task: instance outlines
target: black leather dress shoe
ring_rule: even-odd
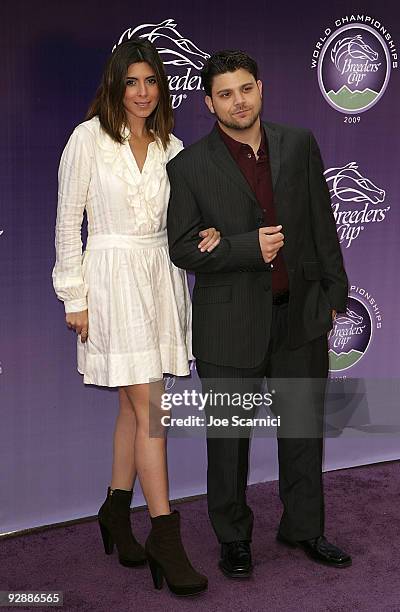
[[[221,558],[219,562],[219,566],[222,572],[227,576],[231,578],[246,578],[250,577],[253,568],[252,563],[250,545],[249,541],[235,541],[230,543],[223,543],[221,546]]]
[[[328,542],[324,536],[320,536],[312,539],[299,541],[292,541],[288,540],[278,532],[277,540],[282,543],[295,548],[302,548],[310,558],[320,563],[331,566],[342,568],[352,566],[352,560],[349,555],[334,545]]]

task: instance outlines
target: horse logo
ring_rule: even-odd
[[[353,161],[341,167],[330,168],[324,172],[325,178],[329,186],[331,197],[335,197],[343,202],[368,202],[375,205],[384,201],[386,192],[377,186],[369,179],[361,175],[358,169],[358,164]]]
[[[133,29],[130,28],[124,31],[114,48],[126,40],[129,40],[135,36],[146,39],[154,44],[162,58],[164,65],[184,66],[188,66],[198,70],[202,69],[206,60],[210,55],[200,49],[190,40],[184,37],[178,32],[176,22],[172,19],[167,19],[157,24],[142,24]]]
[[[357,239],[366,226],[384,221],[391,206],[382,207],[378,206],[385,201],[386,195],[385,190],[378,186],[368,178],[362,175],[356,162],[352,161],[343,166],[328,168],[324,173],[332,200],[332,208],[337,227],[339,240],[347,249]],[[354,209],[349,208],[351,202],[355,203]]]
[[[357,315],[354,311],[348,308],[347,307],[345,315],[341,315],[337,316],[336,315],[335,322],[338,325],[349,325],[353,324],[355,325],[359,325],[363,322],[363,318],[361,315]]]
[[[339,72],[343,72],[345,60],[349,58],[356,60],[363,60],[376,61],[380,55],[363,41],[362,35],[359,34],[354,36],[341,39],[338,40],[333,47],[330,54],[331,60],[335,65]]]

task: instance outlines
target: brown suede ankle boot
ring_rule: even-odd
[[[100,509],[98,515],[98,519],[106,555],[107,554],[112,554],[115,542],[117,549],[120,563],[125,566],[132,567],[145,564],[147,560],[144,549],[137,541],[132,533],[130,519],[130,505],[132,497],[132,491],[116,489],[113,490],[108,486],[107,497]]]
[[[177,595],[185,596],[198,594],[208,589],[208,578],[197,572],[190,563],[183,546],[180,531],[180,515],[176,510],[170,514],[151,518],[152,530],[146,541],[145,548],[155,588],[161,590],[164,576],[171,592]]]

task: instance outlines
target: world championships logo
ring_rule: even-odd
[[[183,100],[187,98],[187,92],[202,91],[200,71],[203,67],[206,60],[210,55],[199,48],[190,40],[179,33],[175,20],[167,19],[157,24],[143,24],[133,28],[129,28],[124,31],[112,51],[120,44],[129,40],[133,37],[143,38],[153,43],[161,57],[166,68],[171,98],[172,106],[175,110],[180,106]]]
[[[358,238],[366,226],[384,221],[391,206],[384,207],[380,206],[386,199],[386,191],[360,172],[358,164],[352,161],[343,166],[328,168],[324,173],[330,192],[334,217],[336,222],[339,240],[347,249]]]
[[[375,330],[379,330],[382,325],[382,315],[379,306],[369,291],[361,287],[351,286],[345,313],[336,316],[331,330],[328,335],[329,353],[329,371],[336,372],[347,370],[357,364],[366,353],[371,344]]]
[[[373,107],[385,93],[390,77],[392,69],[397,68],[397,51],[390,33],[380,22],[367,15],[353,15],[335,21],[336,26],[347,23],[332,33],[331,28],[325,28],[325,36],[320,38],[314,49],[311,67],[317,69],[319,87],[325,99],[334,109],[346,114],[362,113]]]

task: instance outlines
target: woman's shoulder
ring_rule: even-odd
[[[96,130],[98,130],[95,119],[95,118],[88,121],[85,121],[77,125],[70,134],[64,147],[63,155],[71,155],[77,159],[79,159],[78,152],[85,153],[90,156],[93,156],[94,147],[96,140]]]
[[[174,157],[184,148],[183,141],[181,140],[173,134],[171,132],[170,137],[170,141],[167,150],[167,155],[168,161],[172,159]]]
[[[98,136],[101,128],[100,123],[98,116],[94,116],[92,119],[82,122],[76,126],[73,132],[80,135],[81,137],[91,139]]]
[[[183,148],[183,141],[176,136],[172,133],[170,135],[170,144],[174,144],[177,146],[181,146],[179,147]]]
[[[101,138],[103,131],[100,124],[99,118],[96,116],[91,119],[80,123],[73,130],[70,136],[66,147],[73,150],[82,149],[88,152],[92,156],[94,156]]]

